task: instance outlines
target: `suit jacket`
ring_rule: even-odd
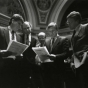
[[[80,30],[77,36],[75,33],[74,31],[72,38],[71,39],[71,40],[74,52],[78,52],[79,51],[88,49],[88,24],[81,24],[79,28],[80,28]]]
[[[54,60],[54,66],[56,66],[58,70],[60,67],[60,70],[63,66],[64,68],[64,58],[65,60],[68,56],[69,46],[69,42],[67,38],[59,36],[57,36],[57,39],[54,43],[52,50],[50,51],[51,46],[50,45],[50,41],[51,43],[50,39],[46,42],[46,46],[50,53],[51,54],[55,54],[56,56],[56,58]]]
[[[50,53],[51,54],[55,54],[56,55],[56,59],[54,60],[62,59],[60,58],[65,58],[67,54],[67,53],[69,50],[69,40],[67,38],[58,36],[57,37],[56,41],[55,41],[51,51],[50,50],[51,46],[50,45],[51,40],[49,39],[46,44],[47,47]]]
[[[0,57],[0,80],[1,78],[0,83],[0,87],[3,88],[7,88],[5,87],[12,88],[16,86],[16,88],[17,88],[17,86],[16,82],[18,82],[18,78],[17,74],[15,74],[18,69],[19,63],[18,61],[14,60],[11,58],[2,59],[2,57]],[[2,50],[6,50],[9,42],[9,34],[8,27],[0,27],[0,49]],[[21,42],[21,38],[17,33],[16,35],[17,41]]]
[[[8,27],[0,27],[0,49],[2,50],[6,50],[9,42],[9,34]],[[17,33],[16,36],[18,42],[22,42],[22,39],[21,38]]]
[[[0,50],[6,50],[8,46],[10,40],[9,35],[9,31],[8,27],[0,27]],[[4,60],[1,59],[1,62],[3,62],[3,66],[10,63],[10,61],[14,60],[11,58],[7,58],[9,59],[2,59]],[[22,42],[22,40],[21,36],[16,33],[16,39],[18,42]],[[2,58],[2,56],[0,57],[1,58]]]
[[[23,56],[25,60],[26,58],[29,62],[30,63],[35,64],[35,55],[36,55],[34,51],[33,52],[32,47],[36,47],[36,44],[37,40],[35,38],[31,37],[31,43],[27,50],[23,53]]]

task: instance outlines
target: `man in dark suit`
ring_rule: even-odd
[[[22,28],[23,26],[23,32],[24,36],[23,34],[24,42],[24,43],[28,45],[29,47],[24,51],[23,56],[23,67],[22,65],[23,69],[24,72],[22,72],[23,74],[23,79],[24,79],[22,84],[24,87],[22,88],[29,88],[27,87],[36,88],[35,79],[35,77],[34,77],[36,73],[35,69],[36,71],[35,57],[36,55],[32,49],[32,47],[36,47],[36,44],[37,40],[33,37],[31,35],[31,30],[32,26],[30,22],[26,21],[24,22]]]
[[[19,85],[18,80],[18,78],[16,68],[15,67],[17,66],[14,59],[12,58],[6,58],[9,56],[14,54],[11,52],[6,51],[8,45],[11,40],[12,40],[16,41],[21,42],[21,38],[17,33],[18,29],[21,29],[21,26],[23,22],[23,20],[22,16],[21,16],[18,14],[14,14],[11,18],[9,24],[9,26],[5,27],[0,27],[0,51],[1,49],[0,54],[0,88],[18,88],[18,83]]]
[[[48,68],[48,70],[46,72],[47,79],[50,81],[48,83],[49,87],[46,88],[60,88],[58,87],[63,88],[64,88],[64,78],[63,80],[64,73],[63,75],[64,71],[64,59],[66,59],[68,57],[69,45],[68,39],[64,37],[60,37],[62,36],[58,35],[58,31],[56,23],[52,22],[48,25],[47,30],[48,31],[51,38],[48,40],[47,39],[46,46],[47,48],[50,53],[51,54],[46,57],[49,57],[52,61],[53,59],[53,62],[47,63],[45,63],[46,69]]]
[[[86,52],[88,49],[88,24],[81,24],[81,22],[82,18],[80,13],[75,11],[72,11],[72,12],[68,14],[67,19],[67,21],[68,25],[71,30],[74,30],[73,33],[71,41],[73,50],[73,53],[76,57],[81,64],[82,58],[83,60],[84,52]],[[85,61],[83,64],[78,67],[77,68],[75,64],[76,70],[76,77],[78,81],[77,85],[78,83],[79,85],[78,84],[79,87],[77,88],[88,88],[88,58],[86,54]],[[74,64],[75,61],[75,57],[73,62]]]

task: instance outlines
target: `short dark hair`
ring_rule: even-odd
[[[80,23],[81,23],[82,18],[80,13],[75,11],[73,11],[68,14],[67,19],[70,18],[72,18]]]
[[[23,17],[19,14],[14,14],[11,18],[9,24],[10,25],[11,24],[13,19],[16,21],[21,21],[23,24],[24,20]]]

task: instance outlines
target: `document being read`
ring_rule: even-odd
[[[21,43],[13,40],[11,40],[8,45],[7,50],[8,51],[12,52],[15,56],[17,56],[23,53],[28,47],[28,45],[24,44]]]
[[[33,51],[37,54],[42,62],[54,62],[47,57],[41,56],[44,55],[49,55],[49,53],[46,47],[32,47]]]
[[[84,64],[87,57],[87,52],[84,52],[83,57],[81,63],[79,60],[76,56],[74,56],[74,60],[75,68],[79,68],[80,66]]]

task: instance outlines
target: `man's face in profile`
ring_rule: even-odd
[[[19,21],[12,20],[12,24],[13,24],[15,28],[11,30],[13,30],[15,32],[19,31],[20,28],[21,30],[22,25],[22,21],[18,20]]]
[[[23,26],[22,30],[23,28],[23,33],[26,34],[30,34],[31,33],[30,29],[31,30],[29,26],[30,25],[24,24],[23,24],[22,28]]]
[[[75,29],[77,25],[77,21],[72,18],[68,18],[67,21],[67,23],[69,27],[71,30]]]

